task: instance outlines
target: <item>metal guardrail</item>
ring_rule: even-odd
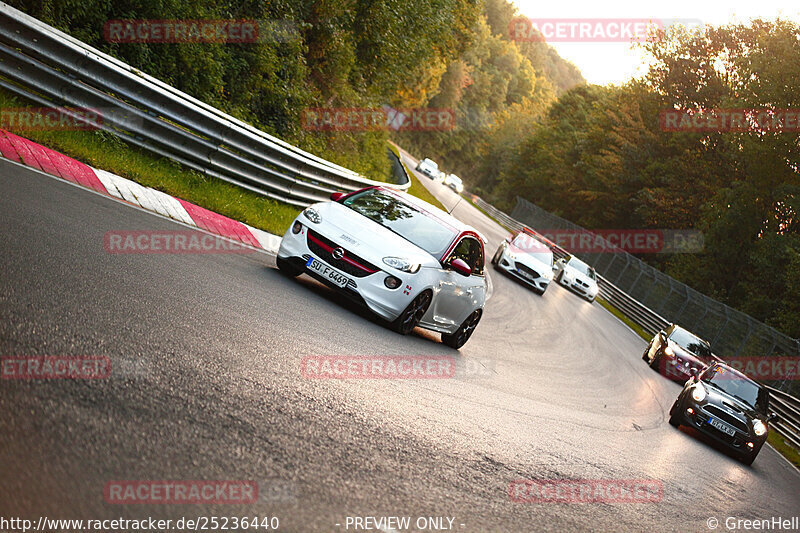
[[[0,86],[44,106],[67,106],[102,110],[102,120],[96,126],[112,133],[139,147],[174,160],[201,173],[239,186],[275,200],[299,206],[327,199],[332,192],[353,190],[378,184],[407,190],[411,182],[395,185],[370,180],[273,137],[55,29],[5,4],[0,1]]]
[[[648,333],[653,334],[667,327],[671,324],[665,319],[639,302],[604,278],[598,275],[599,295],[617,308],[628,318],[641,327]],[[767,386],[770,393],[770,411],[778,415],[778,419],[770,423],[771,427],[800,451],[800,399],[778,389]],[[551,248],[555,257],[559,258],[569,255],[567,251],[542,236],[534,229],[516,220],[473,194],[473,202],[503,226],[512,231],[520,231],[524,228],[540,236]]]

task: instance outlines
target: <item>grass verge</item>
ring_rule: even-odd
[[[777,451],[787,459],[796,467],[800,469],[800,453],[783,439],[781,436],[774,431],[770,431],[767,442]]]

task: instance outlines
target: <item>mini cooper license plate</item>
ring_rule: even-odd
[[[730,436],[734,436],[735,432],[733,428],[713,418],[709,418],[709,425],[717,429]]]
[[[311,257],[306,263],[306,267],[310,270],[318,274],[327,280],[340,287],[344,287],[348,284],[349,280],[348,278],[332,268]]]

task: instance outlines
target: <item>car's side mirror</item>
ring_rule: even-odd
[[[347,194],[345,193],[339,192],[335,192],[331,194],[330,199],[335,202],[337,202]]]
[[[777,414],[775,413],[769,413],[766,419],[767,422],[773,422],[777,420],[779,418]]]
[[[511,236],[508,236],[503,240],[507,243],[511,243]]]
[[[470,266],[463,260],[459,258],[455,258],[450,263],[451,267],[458,273],[466,277],[470,276],[472,274],[472,270]]]
[[[691,367],[690,370],[690,374],[694,377],[696,377],[698,374],[699,373],[697,368],[693,367]]]
[[[662,341],[666,338],[666,334],[664,330],[660,330],[658,334]]]

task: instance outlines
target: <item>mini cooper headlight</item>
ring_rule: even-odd
[[[403,258],[395,257],[384,257],[383,262],[387,265],[398,270],[405,272],[411,273],[415,273],[419,270],[420,266],[419,264],[413,263]]]
[[[702,385],[698,383],[693,387],[691,395],[693,399],[697,402],[701,402],[706,398],[707,394],[705,389]]]
[[[767,428],[765,424],[760,420],[756,418],[753,422],[753,428],[755,435],[759,436],[763,436],[767,432]]]
[[[306,218],[312,222],[316,224],[320,224],[322,220],[320,215],[313,207],[307,207],[303,212]]]

